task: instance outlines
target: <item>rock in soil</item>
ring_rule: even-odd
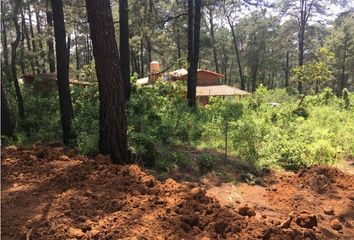
[[[324,210],[324,214],[329,215],[334,215],[334,209],[332,208],[327,208],[325,209]]]
[[[296,215],[295,220],[295,221],[300,227],[307,228],[312,228],[317,226],[317,217],[313,214],[309,212],[303,211]]]
[[[241,205],[238,210],[238,213],[243,216],[246,216],[251,217],[256,215],[256,214],[255,210],[246,204],[247,205]]]
[[[332,229],[336,230],[337,231],[341,230],[343,228],[342,225],[338,219],[335,219],[331,221],[331,225]]]

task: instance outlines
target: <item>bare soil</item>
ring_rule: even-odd
[[[137,165],[118,166],[110,164],[108,158],[99,154],[94,160],[77,154],[72,150],[65,151],[60,147],[54,148],[34,146],[30,149],[22,149],[11,147],[2,149],[1,158],[2,173],[1,178],[1,212],[2,216],[1,239],[5,240],[10,239],[129,239],[245,239],[354,239],[354,176],[334,168],[317,166],[296,173],[282,172],[272,172],[262,177],[262,185],[251,185],[242,182],[232,183],[224,183],[213,176],[205,177],[198,182],[191,184],[180,183],[170,178],[161,182]]]

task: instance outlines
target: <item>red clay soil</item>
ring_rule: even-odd
[[[203,187],[192,188],[171,179],[161,182],[145,172],[137,165],[119,166],[110,164],[107,158],[100,155],[93,160],[70,151],[64,153],[63,148],[51,148],[36,146],[29,149],[4,148],[1,153],[2,179],[1,209],[2,213],[1,240],[12,239],[133,239],[260,239],[354,239],[354,177],[333,168],[317,166],[296,174],[274,173],[264,179],[264,186],[253,186],[242,183],[238,184],[202,185]]]

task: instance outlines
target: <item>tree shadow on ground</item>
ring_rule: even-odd
[[[156,170],[150,172],[160,180],[164,180],[170,177],[177,181],[192,186],[211,185],[218,185],[231,182],[235,184],[243,182],[253,185],[258,184],[258,185],[267,186],[276,183],[271,181],[271,177],[273,173],[270,169],[258,167],[255,162],[244,161],[229,154],[225,160],[225,153],[220,151],[208,149],[200,149],[183,146],[178,146],[174,151],[184,154],[184,158],[188,158],[188,163],[184,160],[176,163],[168,172]]]

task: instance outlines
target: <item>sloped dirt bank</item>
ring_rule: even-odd
[[[323,167],[316,167],[302,171],[298,174],[272,174],[272,184],[265,186],[251,186],[246,184],[197,187],[193,188],[170,179],[160,182],[136,165],[123,166],[111,165],[107,159],[99,155],[94,160],[78,155],[71,151],[64,153],[62,148],[51,148],[35,146],[30,149],[17,149],[13,147],[2,149],[2,196],[2,222],[1,239],[211,239],[353,239],[354,234],[353,227],[354,222],[353,209],[354,197],[353,176],[345,174],[335,169]]]

